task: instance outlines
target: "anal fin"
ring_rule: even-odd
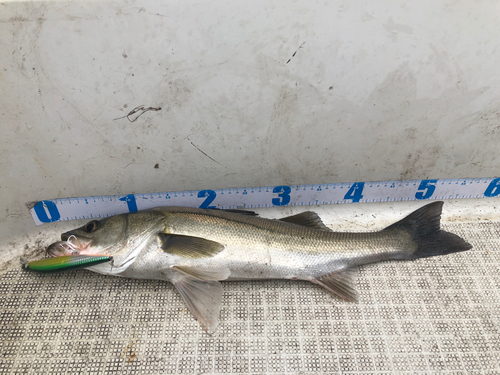
[[[345,270],[330,273],[320,277],[310,280],[314,283],[320,285],[332,293],[348,301],[357,302],[358,298],[358,292],[354,289],[353,285],[356,277],[357,271],[357,267],[353,267]]]

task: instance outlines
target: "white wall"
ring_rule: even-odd
[[[35,229],[25,202],[61,197],[245,186],[429,178],[483,177],[500,175],[498,141],[500,134],[500,3],[495,1],[461,2],[418,1],[222,1],[200,2],[160,0],[112,2],[75,1],[32,2],[8,2],[0,4],[0,242],[6,247],[19,246],[18,238],[31,242],[46,226]],[[161,111],[149,111],[133,122],[121,117],[138,105],[161,107]]]

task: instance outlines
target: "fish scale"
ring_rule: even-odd
[[[226,250],[209,259],[182,260],[181,266],[192,267],[218,268],[226,264],[231,271],[231,279],[253,279],[293,278],[309,280],[334,271],[339,271],[348,267],[366,263],[366,259],[373,256],[393,252],[400,252],[403,247],[408,247],[409,237],[406,233],[395,229],[391,232],[357,233],[343,233],[324,231],[279,221],[244,216],[238,217],[239,222],[234,221],[234,216],[225,212],[207,211],[205,215],[194,215],[189,219],[179,220],[174,227],[167,228],[167,232],[183,235],[190,235],[221,243]],[[182,209],[196,212],[196,209]]]

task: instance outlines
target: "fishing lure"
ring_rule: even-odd
[[[100,256],[78,255],[69,255],[65,256],[58,256],[30,262],[23,262],[24,268],[37,272],[44,273],[51,273],[60,272],[84,268],[107,262],[112,261],[114,257],[98,255]]]

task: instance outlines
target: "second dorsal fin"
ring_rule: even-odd
[[[326,226],[322,221],[320,217],[314,212],[310,211],[306,211],[295,215],[286,217],[279,219],[279,221],[282,221],[308,227],[310,227],[325,231],[331,231],[331,229]]]

